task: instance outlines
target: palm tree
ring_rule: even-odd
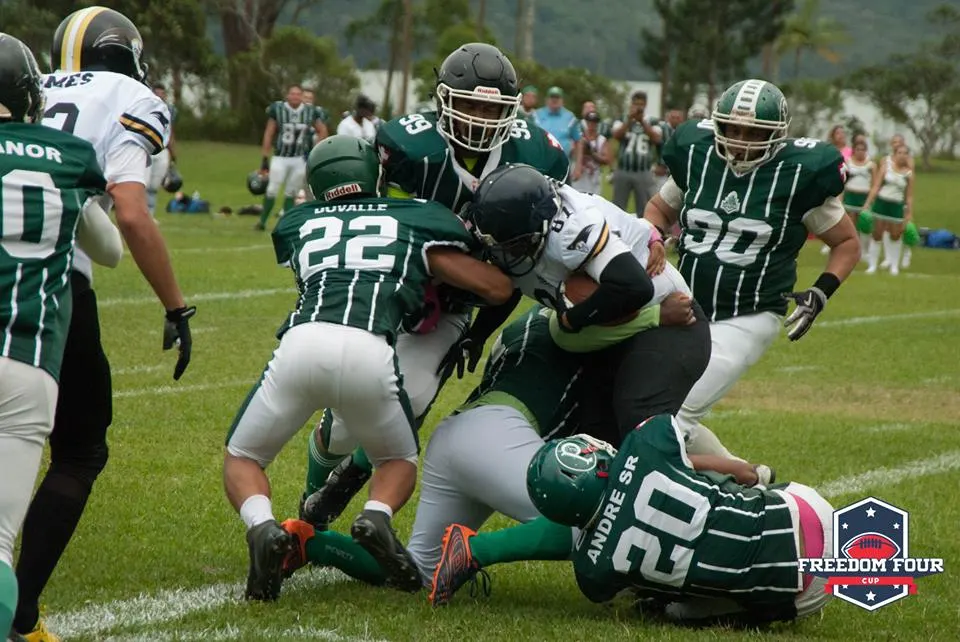
[[[833,18],[820,16],[820,0],[805,0],[797,12],[788,18],[781,33],[774,45],[775,60],[774,79],[777,79],[779,68],[779,58],[792,51],[794,58],[793,76],[798,78],[801,56],[806,51],[813,51],[821,58],[833,64],[839,62],[840,54],[836,51],[835,46],[847,40],[848,34],[845,28]]]

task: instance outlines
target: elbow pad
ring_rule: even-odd
[[[597,290],[586,300],[566,311],[566,321],[575,331],[587,326],[613,322],[644,307],[654,298],[654,286],[645,269],[631,253],[622,253],[611,260],[601,273]]]

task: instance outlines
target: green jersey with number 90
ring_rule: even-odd
[[[73,262],[76,231],[81,210],[89,198],[103,192],[106,186],[93,147],[87,142],[76,137],[38,124],[5,123],[0,126],[0,330],[0,355],[43,369],[58,380],[71,311],[69,272]]]
[[[784,315],[788,306],[781,295],[792,290],[796,280],[796,258],[807,237],[803,215],[843,192],[845,173],[843,158],[833,145],[808,138],[786,139],[767,161],[742,176],[733,172],[715,149],[712,120],[683,122],[664,145],[662,155],[673,179],[684,194],[680,220],[682,234],[678,248],[680,256],[679,269],[710,321],[766,311]]]
[[[632,587],[651,594],[712,596],[732,599],[748,610],[766,606],[789,609],[802,587],[794,529],[788,505],[777,492],[748,488],[735,483],[729,476],[694,471],[684,451],[680,434],[670,415],[658,415],[628,434],[608,472],[610,480],[597,522],[582,533],[572,558],[580,590],[592,601],[607,601],[623,588]]]
[[[455,156],[452,145],[436,130],[436,112],[410,114],[387,122],[379,128],[376,141],[381,164],[392,195],[400,193],[439,202],[457,212],[471,199],[480,179],[502,165],[521,163],[533,166],[544,174],[561,181],[566,179],[569,162],[560,145],[552,136],[538,126],[523,120],[515,121],[510,136],[504,144],[483,157],[474,157],[472,163],[464,165]]]
[[[299,292],[298,304],[278,332],[278,337],[295,325],[311,322],[328,322],[356,327],[383,336],[392,344],[405,315],[417,314],[423,304],[426,286],[431,278],[426,251],[433,246],[453,246],[469,252],[474,241],[460,219],[442,205],[417,199],[359,198],[355,199],[304,203],[285,214],[272,233],[277,262],[292,267]]]

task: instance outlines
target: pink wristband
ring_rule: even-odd
[[[653,225],[650,239],[648,243],[648,248],[655,243],[663,240],[661,235],[658,229]]]

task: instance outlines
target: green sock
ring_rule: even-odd
[[[386,575],[374,558],[361,546],[355,542],[349,537],[332,531],[316,532],[314,537],[307,541],[305,548],[307,558],[310,562],[326,566],[332,566],[342,571],[351,577],[369,583],[378,585],[384,583]]]
[[[308,468],[306,480],[305,497],[322,488],[331,472],[346,456],[320,452],[316,443],[317,433],[322,428],[317,425],[310,437],[308,451]]]
[[[529,560],[556,561],[569,559],[573,547],[572,528],[551,522],[542,517],[533,521],[498,531],[480,533],[468,540],[474,558],[482,568],[493,564]]]
[[[286,197],[284,200],[283,207],[284,213],[288,212],[295,207],[294,202],[294,197]]]
[[[11,628],[17,604],[18,594],[18,586],[16,576],[12,568],[4,562],[0,562],[0,634],[5,635],[4,639]]]
[[[265,226],[268,219],[273,208],[275,201],[275,197],[265,196],[263,203],[263,207],[259,222],[261,226]]]
[[[353,453],[352,456],[354,465],[369,473],[373,471],[373,467],[364,450],[358,447]]]

